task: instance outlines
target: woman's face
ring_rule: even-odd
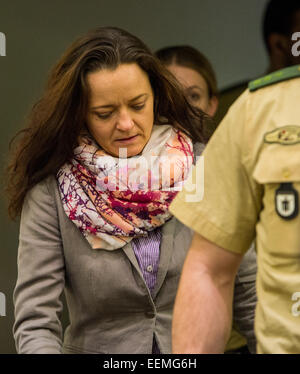
[[[185,91],[186,96],[191,104],[196,107],[200,109],[211,116],[214,116],[218,105],[218,100],[214,95],[211,99],[209,96],[209,91],[208,86],[204,78],[196,71],[190,68],[181,66],[176,64],[172,64],[167,66],[167,68],[176,78],[183,87]]]
[[[136,64],[131,64],[121,64],[114,70],[105,69],[94,72],[87,75],[87,82],[90,90],[88,112],[86,118],[87,126],[90,132],[99,145],[109,154],[113,156],[119,157],[119,148],[127,148],[127,157],[131,157],[140,153],[148,142],[152,132],[154,117],[154,98],[152,88],[147,74]]]

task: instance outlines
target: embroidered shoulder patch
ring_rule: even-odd
[[[300,126],[293,125],[290,125],[282,127],[276,129],[269,132],[264,135],[264,142],[267,143],[276,143],[284,145],[290,145],[298,143],[300,143]]]

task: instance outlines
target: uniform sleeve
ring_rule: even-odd
[[[62,245],[55,202],[50,194],[45,180],[33,187],[27,194],[23,206],[21,215],[18,252],[18,278],[14,292],[15,320],[13,331],[18,353],[61,353],[62,337],[62,329],[60,321],[60,317],[62,310],[62,303],[60,299],[64,288],[64,261],[62,253]]]
[[[203,159],[198,159],[197,163],[187,180],[182,191],[180,191],[170,206],[170,211],[183,223],[212,242],[230,251],[241,253],[247,252],[255,236],[255,226],[258,216],[260,200],[256,196],[249,174],[247,163],[247,156],[244,152],[244,143],[250,141],[244,133],[247,126],[247,102],[249,93],[247,90],[231,108],[228,113],[213,135],[203,153]]]
[[[246,338],[248,347],[251,353],[256,353],[256,338],[254,328],[254,322],[257,299],[256,292],[256,279],[257,267],[255,247],[253,243],[241,262],[235,281],[233,307],[233,322],[241,334]]]

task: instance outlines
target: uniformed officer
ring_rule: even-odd
[[[173,352],[178,353],[223,352],[230,331],[232,302],[232,293],[234,278],[241,259],[256,236],[257,258],[258,263],[257,286],[258,303],[256,311],[255,326],[258,353],[300,353],[300,222],[299,207],[300,177],[300,64],[273,73],[250,83],[248,88],[231,108],[204,151],[204,198],[199,202],[191,202],[191,190],[202,163],[198,163],[186,183],[185,189],[179,193],[169,209],[178,219],[196,232],[185,262],[174,309],[173,330]]]
[[[265,74],[267,74],[289,66],[295,65],[300,63],[300,56],[292,53],[293,44],[297,47],[292,35],[300,30],[300,0],[269,0],[265,8],[262,23],[262,34],[268,65]],[[217,112],[214,118],[219,124],[231,105],[248,86],[248,80],[237,83],[220,91],[219,98],[219,104]]]

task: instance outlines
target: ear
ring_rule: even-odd
[[[207,112],[212,118],[214,116],[217,110],[219,102],[217,97],[216,96],[212,96],[209,102],[209,104]]]
[[[269,35],[268,39],[268,43],[270,51],[270,54],[279,57],[288,57],[290,54],[290,41],[288,37],[284,35],[277,33],[273,33]]]

